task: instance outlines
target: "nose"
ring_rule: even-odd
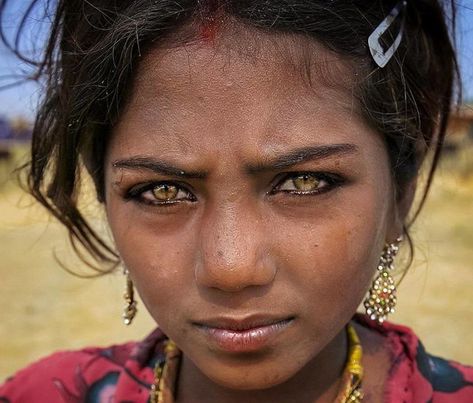
[[[207,214],[202,226],[201,237],[200,263],[195,267],[195,275],[197,283],[201,286],[218,289],[227,292],[237,292],[248,287],[269,285],[274,280],[276,273],[276,267],[266,246],[268,234],[265,234],[264,224],[259,216],[247,206],[240,206],[221,206]]]

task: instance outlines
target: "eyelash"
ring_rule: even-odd
[[[178,182],[170,181],[160,181],[158,182],[151,182],[143,184],[138,185],[128,190],[125,196],[125,200],[131,200],[148,205],[163,207],[170,207],[179,203],[186,201],[194,202],[198,199],[183,185]],[[160,201],[156,200],[154,201],[146,200],[143,195],[147,192],[151,192],[152,190],[156,188],[161,185],[173,186],[177,188],[178,194],[183,191],[188,194],[188,198],[185,198],[167,201]]]
[[[306,172],[294,172],[282,174],[279,177],[276,184],[271,191],[268,192],[269,195],[273,195],[278,193],[282,193],[299,196],[313,196],[321,194],[329,191],[333,189],[342,185],[346,181],[341,176],[333,173],[319,172]],[[323,181],[327,183],[321,188],[311,191],[289,190],[280,189],[285,182],[299,178],[306,175],[312,177],[319,181]]]
[[[313,172],[297,172],[285,173],[278,176],[275,181],[276,183],[266,195],[273,195],[281,193],[298,196],[315,196],[329,191],[342,185],[345,181],[341,176],[333,173]],[[125,195],[125,200],[131,200],[148,205],[163,207],[170,207],[183,202],[194,202],[198,200],[188,188],[179,182],[169,181],[161,181],[157,182],[151,182],[135,186],[128,190]],[[147,192],[149,192],[161,185],[174,186],[178,192],[185,192],[188,197],[174,200],[164,201],[153,201],[147,200],[142,196]],[[327,183],[322,188],[310,191],[305,191],[286,189],[280,189],[285,182],[299,178],[305,175]]]

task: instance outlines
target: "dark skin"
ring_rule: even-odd
[[[398,238],[408,203],[395,197],[387,151],[380,135],[374,132],[359,116],[349,79],[354,75],[346,62],[314,43],[320,69],[313,69],[310,87],[300,68],[301,59],[291,41],[278,40],[278,47],[267,37],[260,36],[256,54],[251,40],[241,40],[238,50],[229,46],[224,34],[219,44],[195,44],[170,50],[154,49],[142,60],[129,102],[113,134],[106,157],[106,210],[117,248],[149,312],[164,331],[184,351],[177,392],[177,402],[201,402],[332,402],[337,394],[347,354],[345,328],[368,289],[385,243]],[[290,324],[263,348],[250,354],[231,354],[208,343],[193,323],[221,315],[243,318],[256,313],[291,319]],[[357,326],[364,349],[366,401],[380,401],[389,361],[383,337]],[[341,73],[346,82],[334,85],[338,80],[321,71]]]

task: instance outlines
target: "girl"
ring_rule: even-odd
[[[159,328],[142,342],[55,354],[16,374],[0,390],[4,402],[273,402],[473,402],[473,369],[428,355],[412,330],[384,322],[397,303],[391,271],[402,239],[409,244],[408,223],[419,170],[428,156],[432,156],[426,194],[437,164],[449,114],[457,67],[443,5],[438,0],[408,1],[177,0],[91,1],[59,0],[40,74],[47,76],[47,89],[35,123],[29,177],[30,192],[68,228],[75,246],[84,247],[105,272],[120,264],[124,267],[126,285],[124,322],[130,324],[137,310],[133,295],[135,286]],[[82,167],[90,174],[107,216],[116,246],[110,246],[93,230],[78,208]],[[367,316],[354,314],[363,300]]]

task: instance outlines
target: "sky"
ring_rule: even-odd
[[[464,99],[473,101],[473,0],[457,0],[458,6],[458,43],[460,66],[462,74]],[[0,116],[11,118],[21,116],[32,119],[41,89],[39,85],[33,82],[27,82],[12,88],[0,90]],[[0,88],[16,80],[9,75],[21,73],[27,70],[27,66],[21,62],[7,49],[0,44]],[[31,49],[44,41],[47,24],[39,15],[39,8],[27,22],[28,33],[24,48]],[[17,25],[21,11],[28,4],[30,0],[13,0],[13,4],[5,18],[4,28],[7,34],[11,34]]]

